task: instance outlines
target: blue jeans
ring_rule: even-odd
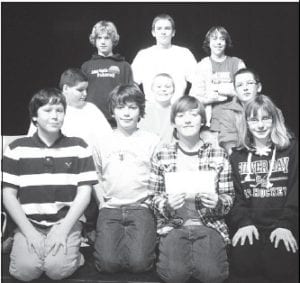
[[[124,270],[134,272],[141,272],[146,271],[152,268],[155,257],[155,252],[156,230],[154,216],[150,209],[142,207],[129,207],[115,208],[102,208],[99,213],[96,230],[95,250],[94,255],[96,268],[101,272],[115,272]]]
[[[203,283],[216,283],[223,282],[228,276],[228,263],[225,242],[219,233],[213,229],[202,225],[198,226],[186,226],[171,230],[167,235],[160,238],[159,251],[159,257],[157,265],[157,270],[158,274],[165,282],[172,283],[183,283],[188,281],[191,277],[195,278]]]

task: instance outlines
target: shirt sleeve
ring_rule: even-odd
[[[192,78],[192,86],[190,91],[190,95],[195,97],[199,99],[200,98],[205,96],[206,92],[206,84],[205,69],[204,71],[205,64],[203,60],[201,60],[195,67],[194,72]]]
[[[161,165],[160,164],[160,152],[157,152],[152,156],[151,161],[151,167],[149,185],[150,190],[152,190],[154,194],[152,201],[151,206],[154,211],[154,212],[158,217],[158,223],[160,220],[160,218],[164,218],[169,219],[171,216],[171,209],[168,204],[167,194],[165,192],[164,173]]]
[[[2,187],[8,186],[13,188],[18,189],[20,185],[20,177],[19,162],[19,158],[17,154],[17,149],[11,149],[10,145],[8,145],[5,151],[3,156],[2,169],[3,177],[2,181],[3,185]]]
[[[88,147],[81,147],[80,152],[78,158],[78,178],[77,182],[78,186],[85,185],[93,185],[98,183],[97,174],[95,168],[95,166],[92,155],[92,150]]]
[[[235,193],[235,201],[232,209],[230,213],[229,221],[232,226],[236,229],[246,226],[250,225],[254,225],[254,224],[251,217],[250,210],[250,205],[244,194],[244,192],[241,185],[241,180],[238,168],[237,155],[238,154],[234,152],[230,157],[230,161],[232,166],[232,176],[234,185]]]
[[[223,158],[223,165],[220,170],[217,191],[219,196],[218,197],[218,201],[216,207],[212,210],[214,214],[219,216],[223,216],[227,215],[232,207],[235,194],[232,179],[232,169],[229,161],[227,157],[227,155],[226,154]]]
[[[299,190],[298,183],[298,143],[294,142],[290,151],[289,157],[288,174],[288,180],[287,195],[285,203],[280,217],[275,225],[276,228],[285,228],[293,231],[298,222],[298,188]]]
[[[185,61],[186,67],[186,81],[192,83],[193,81],[194,76],[196,67],[197,66],[197,62],[194,56],[190,50],[186,49]]]
[[[136,56],[133,60],[131,67],[133,75],[133,79],[137,84],[141,84],[142,83],[143,71],[143,67],[146,66],[146,65],[143,58],[143,54],[142,50],[138,52]]]

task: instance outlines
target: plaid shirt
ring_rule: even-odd
[[[232,206],[234,198],[234,189],[231,174],[231,167],[226,152],[221,148],[213,148],[211,144],[205,143],[201,148],[198,155],[199,161],[199,170],[216,170],[218,178],[217,186],[216,190],[218,194],[218,201],[216,206],[214,209],[206,208],[202,205],[200,197],[196,194],[195,201],[195,207],[199,214],[199,218],[203,224],[218,231],[221,235],[226,243],[230,243],[228,232],[228,228],[224,221],[224,217],[230,210]],[[175,216],[175,211],[170,208],[167,201],[167,196],[165,188],[164,175],[168,172],[177,172],[177,167],[176,163],[177,157],[178,144],[176,141],[175,143],[161,146],[153,156],[151,162],[150,187],[154,192],[154,196],[152,200],[152,206],[157,217],[157,233],[161,235],[167,234],[171,230],[176,227],[180,227],[183,223],[182,219]]]

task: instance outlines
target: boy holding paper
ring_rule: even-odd
[[[157,269],[158,274],[165,282],[180,283],[187,282],[191,276],[204,283],[209,282],[223,282],[228,276],[228,263],[226,251],[226,246],[229,242],[228,229],[225,223],[224,218],[232,206],[234,194],[233,184],[231,178],[231,169],[227,155],[223,148],[214,148],[210,143],[204,143],[200,136],[200,129],[205,123],[205,108],[195,97],[183,96],[172,105],[171,114],[171,121],[174,128],[175,143],[163,145],[153,156],[151,163],[150,187],[155,193],[152,204],[158,220],[158,234],[160,235],[159,254]]]

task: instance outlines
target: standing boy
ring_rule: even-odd
[[[30,101],[29,108],[32,121],[37,127],[37,131],[33,136],[19,139],[11,143],[5,152],[3,160],[3,202],[5,207],[17,226],[10,258],[10,274],[19,280],[28,281],[39,278],[44,271],[52,280],[59,280],[69,276],[85,261],[79,251],[82,225],[80,219],[90,200],[91,186],[97,183],[97,178],[94,168],[93,160],[85,142],[79,138],[64,136],[61,132],[65,114],[66,105],[65,98],[57,88],[41,89]]]
[[[153,101],[154,97],[151,91],[151,85],[154,77],[159,73],[167,73],[172,76],[175,84],[175,92],[171,102],[184,95],[187,86],[187,82],[191,82],[193,73],[196,66],[196,60],[189,49],[172,44],[172,39],[175,35],[175,23],[172,17],[166,14],[161,14],[154,18],[152,25],[152,36],[156,39],[156,44],[138,52],[132,63],[132,68],[135,82],[142,85],[147,101]]]
[[[103,198],[98,218],[96,232],[95,251],[94,255],[96,267],[100,272],[115,272],[123,270],[134,272],[141,272],[149,270],[153,266],[155,255],[155,242],[156,236],[154,215],[149,207],[151,192],[148,188],[148,184],[150,172],[150,159],[155,147],[159,140],[157,136],[137,128],[138,121],[144,116],[145,104],[145,97],[137,85],[120,85],[111,92],[109,102],[110,110],[116,121],[117,126],[109,143],[98,152],[98,158],[96,165],[99,176],[99,187],[95,187],[100,203]]]
[[[87,101],[94,103],[103,113],[110,123],[114,125],[114,121],[109,114],[108,107],[108,100],[109,94],[117,85],[131,83],[132,81],[132,72],[130,66],[120,54],[113,54],[113,48],[119,43],[119,35],[115,26],[112,22],[106,21],[100,21],[95,24],[89,37],[90,43],[97,48],[97,53],[93,55],[91,59],[83,63],[81,70],[87,75],[89,82]]]

